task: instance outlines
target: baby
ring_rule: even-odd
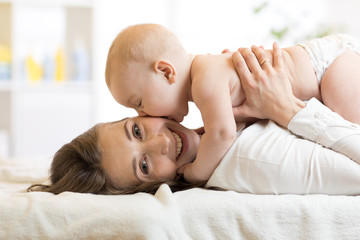
[[[183,170],[185,179],[190,182],[207,181],[235,139],[236,129],[236,123],[245,120],[233,115],[233,108],[242,104],[245,100],[245,95],[238,75],[234,68],[231,53],[219,55],[199,55],[195,56],[186,52],[175,35],[162,26],[154,24],[143,24],[128,27],[117,36],[109,50],[106,68],[106,82],[110,91],[117,102],[127,107],[134,108],[140,115],[163,116],[181,122],[188,113],[188,102],[193,101],[200,110],[204,124],[204,134],[201,139],[197,155],[193,163],[186,164]],[[292,87],[295,96],[303,100],[307,100],[314,96],[349,120],[355,122],[360,123],[360,114],[357,110],[360,100],[360,89],[357,84],[360,80],[360,68],[355,67],[360,65],[360,42],[346,35],[338,35],[315,40],[308,43],[287,48],[281,50],[287,71]],[[178,141],[177,158],[181,156],[182,151],[187,148],[186,141],[182,136],[174,136],[174,141]],[[258,60],[261,66],[272,63],[273,52],[269,49],[266,58]],[[279,51],[278,46],[274,44],[274,54]],[[354,104],[346,104],[351,100]]]

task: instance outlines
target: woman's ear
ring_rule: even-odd
[[[170,61],[166,60],[157,60],[154,65],[154,69],[156,72],[160,72],[163,73],[166,78],[170,84],[171,84],[175,83],[176,79],[176,72],[175,67]]]

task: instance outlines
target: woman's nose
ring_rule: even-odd
[[[160,134],[150,138],[148,143],[147,146],[149,148],[148,151],[159,154],[164,155],[168,154],[169,150],[170,140],[165,134]]]

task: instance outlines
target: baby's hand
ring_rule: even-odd
[[[192,130],[194,131],[199,135],[203,135],[205,133],[204,128],[205,127],[200,127]]]
[[[222,52],[222,54],[224,54],[230,52],[230,50],[228,49],[224,49]]]
[[[178,169],[177,173],[182,174],[183,174],[186,181],[192,183],[198,182],[199,181],[196,177],[192,170],[193,170],[193,163],[190,163],[186,164]]]

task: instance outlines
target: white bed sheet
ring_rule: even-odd
[[[10,161],[0,161],[0,239],[359,239],[360,233],[360,196],[292,195],[259,195],[243,194],[230,191],[216,191],[200,189],[194,189],[172,193],[167,185],[162,185],[155,195],[140,193],[132,195],[118,196],[109,196],[73,193],[67,192],[57,195],[36,192],[30,193],[23,192],[30,183],[37,183],[47,181],[47,172],[49,160],[35,163]]]

